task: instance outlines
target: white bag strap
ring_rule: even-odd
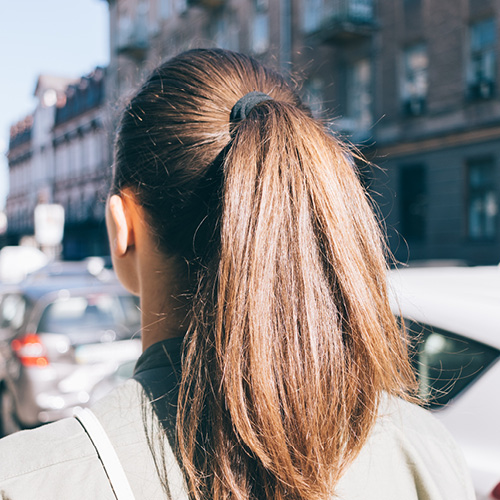
[[[135,498],[125,473],[114,448],[109,438],[100,422],[93,412],[89,409],[85,408],[75,416],[87,433],[97,452],[110,483],[111,486],[117,500],[135,500]]]

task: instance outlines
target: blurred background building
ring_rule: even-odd
[[[91,74],[85,76],[66,88],[66,104],[56,109],[53,130],[54,180],[52,184],[53,202],[62,205],[65,210],[65,223],[63,245],[63,256],[68,259],[79,259],[92,255],[102,255],[107,253],[106,234],[104,219],[104,204],[109,186],[111,158],[111,150],[105,125],[107,109],[105,105],[105,69],[97,67]]]
[[[106,109],[104,95],[105,70],[97,67],[92,73],[76,80],[44,75],[39,77],[35,92],[38,104],[33,114],[11,127],[8,156],[10,185],[10,190],[6,205],[6,212],[8,221],[7,244],[16,244],[35,233],[34,220],[35,207],[40,204],[61,204],[65,212],[65,223],[62,256],[68,259],[79,259],[92,255],[107,254],[107,247],[104,220],[104,202],[109,184],[110,164],[110,148],[104,126]]]
[[[498,200],[500,180],[500,116],[498,51],[499,39],[500,3],[492,0],[441,0],[437,3],[426,0],[381,1],[377,2],[378,30],[373,61],[376,72],[374,83],[374,115],[379,119],[373,131],[380,165],[388,171],[375,190],[382,194],[378,199],[390,232],[392,249],[400,259],[458,259],[473,263],[498,263],[500,259]]]
[[[33,231],[33,206],[41,201],[61,203],[66,211],[64,257],[73,259],[106,251],[103,217],[103,202],[110,176],[111,140],[118,111],[145,75],[164,59],[188,48],[216,46],[248,53],[287,73],[293,73],[303,84],[302,93],[316,115],[327,120],[332,130],[349,139],[383,169],[363,169],[365,181],[373,195],[389,233],[390,248],[399,260],[448,259],[477,263],[499,263],[500,255],[498,204],[500,143],[500,101],[498,91],[499,67],[498,63],[500,3],[490,0],[249,0],[108,0],[110,19],[110,57],[108,69],[99,68],[77,81],[66,82],[41,77],[36,91],[40,101],[33,115],[12,127],[9,151],[11,190],[7,203],[8,237],[11,244]]]

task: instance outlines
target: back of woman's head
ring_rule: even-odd
[[[332,495],[336,482],[368,438],[382,391],[402,395],[413,382],[405,345],[387,300],[382,237],[348,151],[316,122],[284,79],[247,56],[220,50],[195,50],[179,55],[156,70],[124,111],[116,143],[114,189],[131,188],[143,205],[163,252],[182,257],[193,269],[191,324],[186,334],[177,422],[178,448],[192,498],[256,498],[319,499]],[[271,97],[256,104],[241,121],[230,121],[231,109],[244,95],[257,90]]]
[[[229,119],[232,106],[245,94],[256,89],[261,89],[280,102],[300,106],[300,101],[280,76],[243,55],[217,50],[193,50],[177,56],[156,69],[123,113],[115,148],[115,176],[112,187],[119,190],[125,186],[140,187],[140,198],[150,214],[164,248],[175,253],[192,254],[204,250],[205,244],[197,233],[197,241],[192,242],[193,232],[206,216],[208,206],[215,191],[220,191],[223,172],[224,152],[231,140]],[[207,233],[202,226],[203,235]]]

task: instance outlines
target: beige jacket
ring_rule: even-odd
[[[426,411],[402,401],[389,398],[382,405],[378,421],[367,444],[340,482],[333,498],[344,500],[470,500],[475,498],[469,476],[461,453],[446,430]],[[21,432],[0,440],[0,492],[2,500],[47,500],[116,499],[95,449],[79,422],[70,418],[34,430]],[[116,450],[137,500],[153,500],[166,498],[157,475],[155,465],[145,434],[144,415],[151,415],[140,385],[131,379],[98,404],[93,409],[107,433]],[[182,475],[169,444],[164,441],[162,445],[170,491],[174,500],[187,499]],[[157,424],[152,417],[146,417],[146,427],[153,430]]]

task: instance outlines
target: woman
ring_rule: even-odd
[[[463,499],[474,498],[461,455],[443,428],[421,409],[408,402],[414,384],[404,338],[389,307],[385,281],[386,266],[381,234],[348,151],[317,122],[284,79],[247,56],[220,50],[195,50],[180,55],[155,70],[124,111],[116,139],[112,193],[107,204],[107,222],[114,265],[122,284],[141,299],[143,352],[132,380],[93,408],[117,453],[126,474],[111,487],[102,465],[104,453],[96,452],[100,438],[89,437],[78,420],[69,419],[3,440],[0,451],[10,462],[0,474],[0,486],[8,498],[30,498],[26,484],[37,498],[113,498],[119,486],[129,482],[134,498],[251,499]]]

